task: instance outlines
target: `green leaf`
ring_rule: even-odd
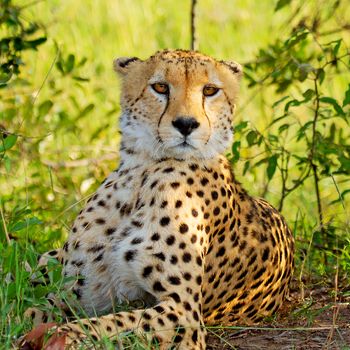
[[[234,131],[237,132],[238,132],[246,128],[248,124],[248,122],[246,121],[242,121],[244,122],[241,122],[234,127]]]
[[[47,39],[46,37],[42,37],[34,40],[24,41],[24,44],[23,49],[36,49],[36,47],[42,44],[47,41]]]
[[[8,72],[8,73],[1,72],[0,75],[0,85],[2,84],[6,84],[11,78],[13,74],[12,72]]]
[[[309,34],[309,32],[307,29],[303,28],[296,32],[294,35],[287,39],[284,45],[286,49],[290,49],[297,44],[305,39],[306,39]]]
[[[260,165],[265,163],[269,161],[267,160],[270,158],[266,157],[268,158],[264,158],[260,160],[253,165],[253,167],[257,167],[260,166]]]
[[[246,135],[246,139],[247,141],[249,146],[252,146],[255,142],[257,138],[258,135],[257,134],[254,130],[252,130]]]
[[[8,174],[9,172],[10,174],[11,166],[11,159],[7,156],[5,154],[4,158],[4,162],[5,168]]]
[[[332,123],[329,130],[329,138],[331,142],[334,142],[335,139],[336,127],[335,123]]]
[[[9,300],[10,300],[16,297],[16,284],[15,282],[11,282],[7,287],[6,285],[6,289],[7,295],[6,295],[8,299]]]
[[[48,294],[48,288],[46,286],[42,285],[37,285],[34,290],[34,294],[35,298],[39,299],[44,298],[46,297],[44,296]]]
[[[320,82],[320,84],[322,84],[324,80],[325,77],[325,73],[324,69],[321,68],[317,70],[317,76]]]
[[[277,161],[278,157],[277,155],[272,155],[268,160],[267,173],[268,179],[271,180],[276,170],[277,165]]]
[[[270,142],[273,143],[277,143],[279,142],[279,138],[275,135],[271,134],[268,134],[268,137],[267,137]]]
[[[66,61],[65,68],[66,73],[70,73],[73,70],[75,62],[75,56],[73,54],[69,54]]]
[[[299,72],[299,76],[298,77],[299,81],[303,82],[307,77],[309,73],[315,70],[311,65],[307,63],[303,63],[303,64],[298,65]]]
[[[240,141],[235,141],[232,146],[232,150],[233,156],[232,161],[235,163],[239,160],[240,154],[239,150],[241,143]]]
[[[285,96],[273,103],[272,108],[274,108],[278,106],[278,105],[284,101],[289,98],[288,94],[287,96]]]
[[[45,100],[39,107],[38,112],[38,116],[41,117],[45,116],[49,112],[53,105],[53,102],[49,100]]]
[[[17,140],[18,136],[16,135],[7,135],[7,137],[5,138],[0,139],[0,152],[3,152],[12,148],[15,144]]]
[[[61,59],[59,59],[56,63],[56,68],[64,75],[65,73],[63,68],[63,64]]]
[[[50,279],[51,285],[60,281],[62,277],[61,273],[62,269],[62,265],[55,259],[49,259],[48,264],[47,262],[48,270],[49,270],[48,273]]]
[[[276,12],[283,8],[284,7],[290,4],[291,2],[291,0],[278,0],[278,1],[275,7],[274,11]]]
[[[333,48],[333,52],[334,56],[338,56],[337,55],[339,51],[340,46],[342,41],[342,39],[338,39],[338,40],[332,42],[332,44],[335,44]]]
[[[73,79],[80,82],[87,82],[91,80],[88,78],[86,78],[78,76],[73,76]]]
[[[305,135],[308,128],[309,129],[313,124],[313,122],[311,121],[307,122],[297,131],[297,141],[301,140],[301,139],[306,136]]]
[[[77,65],[79,67],[83,66],[87,61],[87,58],[85,57],[83,57]]]
[[[349,174],[350,172],[350,158],[347,157],[343,154],[341,154],[338,158],[341,164],[341,167],[337,170],[343,172],[347,174]]]
[[[330,97],[321,97],[320,100],[321,102],[326,103],[332,105],[334,109],[338,114],[339,115],[345,115],[344,111],[335,99]]]
[[[285,114],[275,119],[269,124],[268,128],[269,128],[273,125],[280,121],[280,120],[285,119],[288,115],[289,114]]]
[[[279,133],[281,133],[286,130],[290,127],[290,124],[284,123],[286,124],[281,125],[278,130]]]
[[[80,113],[76,119],[76,121],[84,117],[94,109],[95,105],[94,104],[90,104],[86,106]]]
[[[256,79],[250,74],[249,73],[245,71],[244,74],[244,78],[248,80],[249,82],[248,87],[251,87],[256,85],[257,83]]]
[[[345,97],[343,101],[343,107],[349,104],[350,104],[350,85],[349,83],[347,91],[345,93]]]
[[[16,232],[28,227],[40,224],[42,224],[42,220],[41,222],[37,217],[33,217],[29,218],[24,221],[20,221],[13,225],[10,229],[11,232]]]
[[[288,101],[288,102],[285,106],[284,111],[287,112],[288,112],[290,107],[293,106],[298,106],[306,102],[305,100],[300,101],[295,99],[294,99],[290,101]]]
[[[345,195],[346,195],[350,194],[350,189],[346,189],[348,190],[343,191],[338,198],[339,199],[334,200],[331,202],[329,203],[332,204],[338,203],[344,201],[344,199]]]
[[[250,167],[250,161],[246,161],[244,165],[243,174],[244,176],[246,174]]]
[[[315,94],[314,90],[310,89],[307,89],[303,94],[303,95],[305,99],[305,100],[309,101],[314,95]]]

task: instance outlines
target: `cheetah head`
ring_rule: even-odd
[[[173,50],[165,50],[157,53],[146,60],[141,60],[137,58],[119,58],[114,61],[114,67],[122,79],[121,105],[122,111],[120,122],[123,138],[127,139],[128,145],[133,147],[137,152],[146,153],[154,159],[165,158],[190,159],[195,158],[200,159],[211,158],[224,152],[232,141],[232,131],[231,127],[239,81],[242,74],[241,66],[234,62],[220,61],[193,51]]]

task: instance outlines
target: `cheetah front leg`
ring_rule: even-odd
[[[156,210],[150,215],[143,215],[142,209],[134,213],[126,224],[128,229],[128,235],[121,241],[117,231],[115,236],[102,259],[98,259],[97,264],[109,264],[108,272],[111,280],[115,278],[114,286],[125,291],[129,283],[152,295],[157,301],[156,306],[147,309],[124,312],[69,323],[58,328],[57,334],[65,334],[66,346],[77,347],[82,342],[90,342],[88,333],[94,341],[105,337],[116,339],[122,332],[131,331],[160,343],[160,349],[169,349],[173,344],[179,349],[194,350],[205,349],[205,330],[201,311],[202,297],[201,290],[203,277],[204,255],[203,250],[206,240],[200,222],[200,216],[196,214],[190,217],[181,212],[180,200],[171,199],[175,202],[168,203],[177,209],[177,215],[170,217],[162,211]],[[118,229],[124,231],[124,226]],[[118,289],[114,292],[118,295]],[[156,199],[155,208],[158,203]]]
[[[56,336],[65,336],[65,346],[69,349],[79,348],[83,345],[87,347],[103,337],[116,341],[122,332],[131,331],[142,337],[146,337],[149,343],[155,346],[158,345],[160,349],[167,349],[174,345],[178,349],[194,350],[205,349],[205,338],[206,332],[203,326],[203,321],[200,315],[199,307],[193,307],[187,302],[176,301],[170,297],[152,308],[141,310],[136,310],[129,312],[122,312],[115,314],[111,314],[97,318],[85,319],[67,324],[59,328],[56,333]],[[185,306],[178,305],[183,303]]]
[[[131,331],[140,336],[144,336],[153,344],[158,344],[161,349],[167,349],[174,345],[179,349],[194,350],[205,349],[205,337],[206,333],[201,312],[201,275],[199,269],[184,264],[182,268],[185,278],[183,283],[178,275],[174,274],[174,269],[169,265],[164,270],[168,272],[159,273],[153,272],[152,287],[154,294],[160,302],[155,306],[151,308],[126,312],[121,312],[104,316],[71,322],[58,328],[55,333],[55,337],[65,337],[65,346],[69,349],[81,348],[83,344],[87,349],[94,342],[104,337],[116,342],[121,333]],[[144,271],[150,271],[149,267],[144,265]],[[164,279],[165,275],[169,276]]]

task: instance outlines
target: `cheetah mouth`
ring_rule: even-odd
[[[177,147],[181,148],[182,149],[196,149],[193,145],[189,144],[185,139],[184,141],[176,146]]]

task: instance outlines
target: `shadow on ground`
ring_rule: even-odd
[[[290,299],[279,313],[278,317],[273,321],[257,327],[244,327],[209,329],[208,350],[225,350],[229,349],[246,350],[251,350],[256,349],[263,350],[267,349],[272,350],[312,350],[316,349],[339,350],[350,350],[350,295],[349,290],[340,292],[335,296],[334,289],[322,288],[317,288],[316,290],[306,292],[303,298],[299,291],[292,291]]]

